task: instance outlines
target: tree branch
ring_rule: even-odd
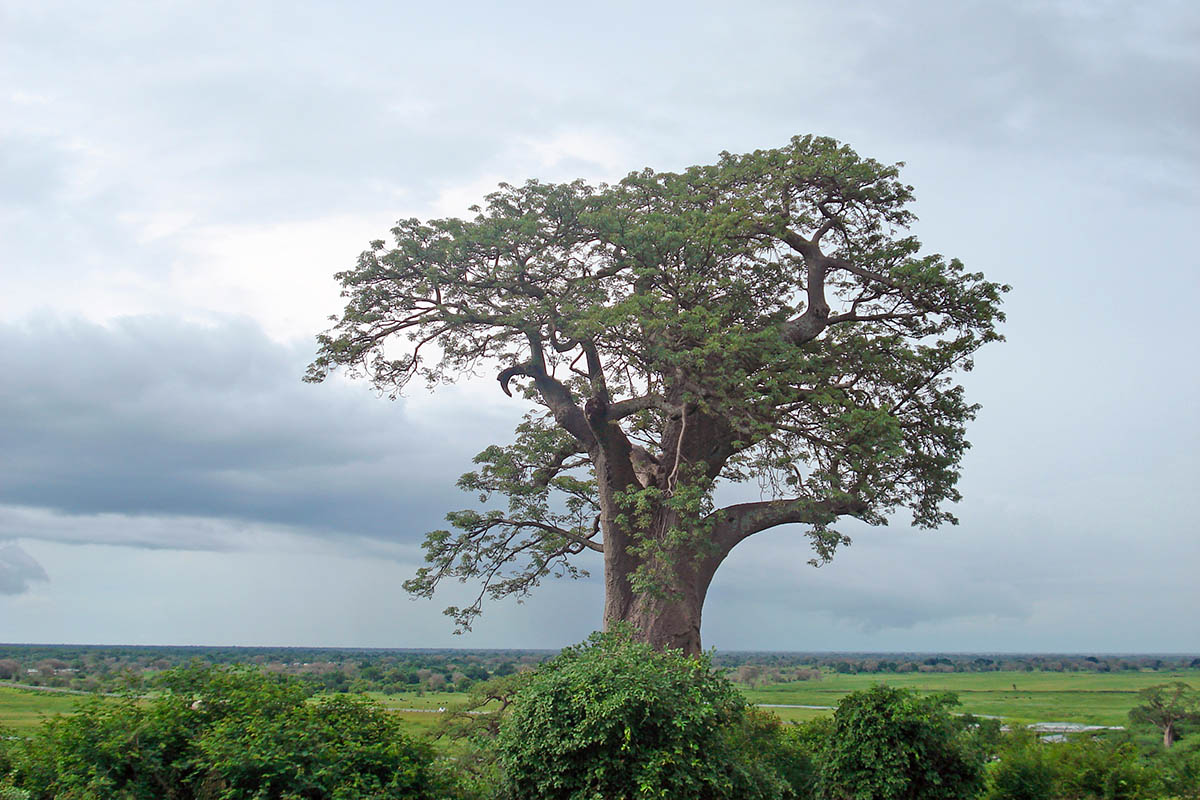
[[[672,411],[666,400],[657,393],[623,400],[612,404],[608,407],[607,416],[608,421],[616,421],[645,410],[656,409],[666,412]]]
[[[512,378],[520,375],[531,378],[539,394],[559,425],[583,444],[588,450],[596,445],[596,438],[589,427],[582,411],[567,387],[547,372],[541,342],[535,334],[527,331],[526,335],[531,351],[530,359],[520,364],[511,366],[501,371],[497,377],[503,391],[511,397],[511,392],[508,385]]]
[[[534,528],[563,537],[583,547],[601,553],[605,552],[603,544],[593,541],[591,537],[585,537],[568,530],[534,520],[517,520],[506,518],[496,518],[493,523],[508,525],[518,528]],[[598,530],[594,530],[592,536],[595,536]]]
[[[780,237],[790,247],[801,254],[808,269],[806,288],[807,303],[804,313],[796,318],[787,322],[784,328],[784,338],[794,344],[802,344],[816,338],[826,327],[830,309],[825,297],[825,277],[828,261],[817,244],[806,239],[793,231],[784,229]]]
[[[727,553],[738,543],[754,534],[783,524],[796,523],[816,525],[824,525],[843,515],[857,516],[868,512],[870,508],[869,503],[848,497],[843,499],[831,499],[815,500],[808,498],[763,501],[739,504],[715,511],[710,517],[719,520],[718,529],[714,537],[720,550]]]

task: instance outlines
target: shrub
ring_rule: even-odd
[[[708,659],[658,652],[623,633],[594,634],[585,644],[567,649],[535,671],[501,726],[497,746],[508,793],[519,800],[577,800],[637,798],[687,798],[697,800],[776,798],[789,796],[788,787],[753,745],[772,740],[777,730],[747,717],[744,701],[728,681],[711,671]]]
[[[1048,745],[1042,743],[1030,734],[1014,734],[999,760],[989,766],[987,780],[987,800],[1053,800],[1056,781],[1056,772],[1047,749]]]
[[[1159,800],[1161,796],[1156,776],[1139,761],[1136,748],[1132,742],[1118,736],[1102,736],[1084,735],[1063,743],[1050,746],[1049,750],[1058,776],[1055,797],[1061,800]]]
[[[1166,750],[1158,746],[1150,753],[1148,766],[1157,776],[1163,787],[1164,796],[1176,797],[1182,800],[1200,800],[1200,743],[1195,736]]]
[[[339,696],[310,703],[308,690],[293,681],[251,671],[196,667],[167,673],[162,684],[169,690],[147,703],[131,697],[115,702],[96,698],[83,705],[76,715],[49,720],[33,738],[14,749],[15,781],[36,799],[67,798],[74,800],[257,800],[261,798],[331,798],[335,800],[361,800],[381,798],[444,798],[448,792],[433,770],[431,752],[402,735],[397,719],[368,701]]]
[[[977,796],[982,786],[983,757],[961,722],[955,720],[947,710],[958,703],[953,695],[920,696],[916,692],[881,686],[845,696],[835,712],[821,770],[822,794],[834,800],[963,800]]]

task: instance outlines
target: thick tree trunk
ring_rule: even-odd
[[[644,595],[637,598],[631,609],[621,621],[628,624],[638,631],[643,639],[659,650],[681,650],[690,657],[702,653],[700,629],[703,599],[681,593],[678,595],[658,598]],[[615,620],[606,619],[605,624],[606,630]]]
[[[1176,738],[1174,723],[1169,723],[1164,727],[1163,734],[1163,738],[1164,748],[1168,749],[1172,746]]]
[[[707,569],[696,570],[694,559],[677,556],[677,565],[668,571],[673,577],[662,593],[634,593],[628,580],[637,563],[629,558],[609,558],[606,553],[604,627],[607,631],[620,622],[630,626],[638,637],[660,650],[681,650],[690,657],[702,653],[700,629],[702,610],[708,586],[712,576]]]
[[[643,564],[642,558],[633,554],[639,543],[671,541],[671,531],[681,524],[677,513],[660,506],[643,530],[630,530],[617,520],[627,515],[616,499],[619,494],[649,486],[664,490],[674,485],[680,463],[707,463],[714,477],[729,455],[721,451],[732,435],[723,420],[693,412],[685,423],[685,414],[671,424],[663,440],[676,442],[676,461],[660,464],[632,445],[618,426],[596,422],[603,408],[589,401],[589,422],[599,444],[592,454],[598,481],[604,542],[605,600],[603,623],[605,631],[620,623],[628,624],[640,638],[660,650],[673,649],[694,657],[702,652],[700,632],[703,602],[717,565],[724,556],[698,558],[701,542],[667,554],[664,563],[650,573],[661,577],[660,593],[634,592],[630,578]]]

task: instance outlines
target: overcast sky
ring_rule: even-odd
[[[1194,239],[1200,208],[1200,6],[1191,0],[1017,2],[465,3],[0,2],[0,641],[409,647],[554,647],[578,641],[600,624],[601,588],[596,581],[545,586],[526,602],[489,605],[474,634],[455,638],[440,611],[456,593],[415,603],[399,587],[420,563],[419,541],[451,510],[471,505],[453,483],[486,444],[506,441],[524,408],[487,378],[430,395],[419,388],[393,403],[340,378],[314,387],[299,380],[339,295],[332,276],[401,217],[462,215],[500,180],[614,180],[644,165],[667,171],[815,133],[837,137],[880,162],[906,161],[925,245],[1009,285],[1007,342],[987,347],[963,382],[983,410],[971,428],[956,529],[844,527],[855,543],[816,571],[799,530],[777,529],[743,544],[718,573],[705,610],[704,643],[717,649],[1200,652],[1197,366],[1195,312],[1200,266]]]

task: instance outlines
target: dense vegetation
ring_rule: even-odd
[[[199,663],[162,672],[149,693],[83,699],[76,714],[52,719],[27,738],[0,738],[0,800],[78,800],[164,798],[183,800],[418,798],[514,800],[553,798],[774,798],[804,800],[1197,800],[1200,796],[1200,720],[1180,715],[1169,749],[1155,721],[1132,715],[1130,730],[1080,734],[1055,742],[1025,730],[1003,731],[999,721],[955,714],[956,698],[879,685],[843,698],[831,717],[790,725],[749,705],[709,661],[659,653],[622,635],[598,636],[534,668],[474,684],[470,700],[484,713],[447,715],[434,740],[418,741],[396,716],[369,698],[319,692],[311,681],[262,669],[219,667]],[[1181,692],[1178,708],[1188,710],[1196,692],[1168,684],[1143,694],[1147,706]]]
[[[383,797],[438,798],[447,796],[447,781],[438,776],[430,747],[406,738],[397,719],[365,699],[334,695],[310,701],[310,692],[301,683],[260,672],[196,666],[167,673],[160,683],[161,693],[146,703],[131,695],[117,702],[96,698],[83,704],[75,715],[52,718],[33,738],[11,740],[0,766],[11,772],[10,797],[151,800],[195,800],[223,798],[334,798],[352,800]]]

